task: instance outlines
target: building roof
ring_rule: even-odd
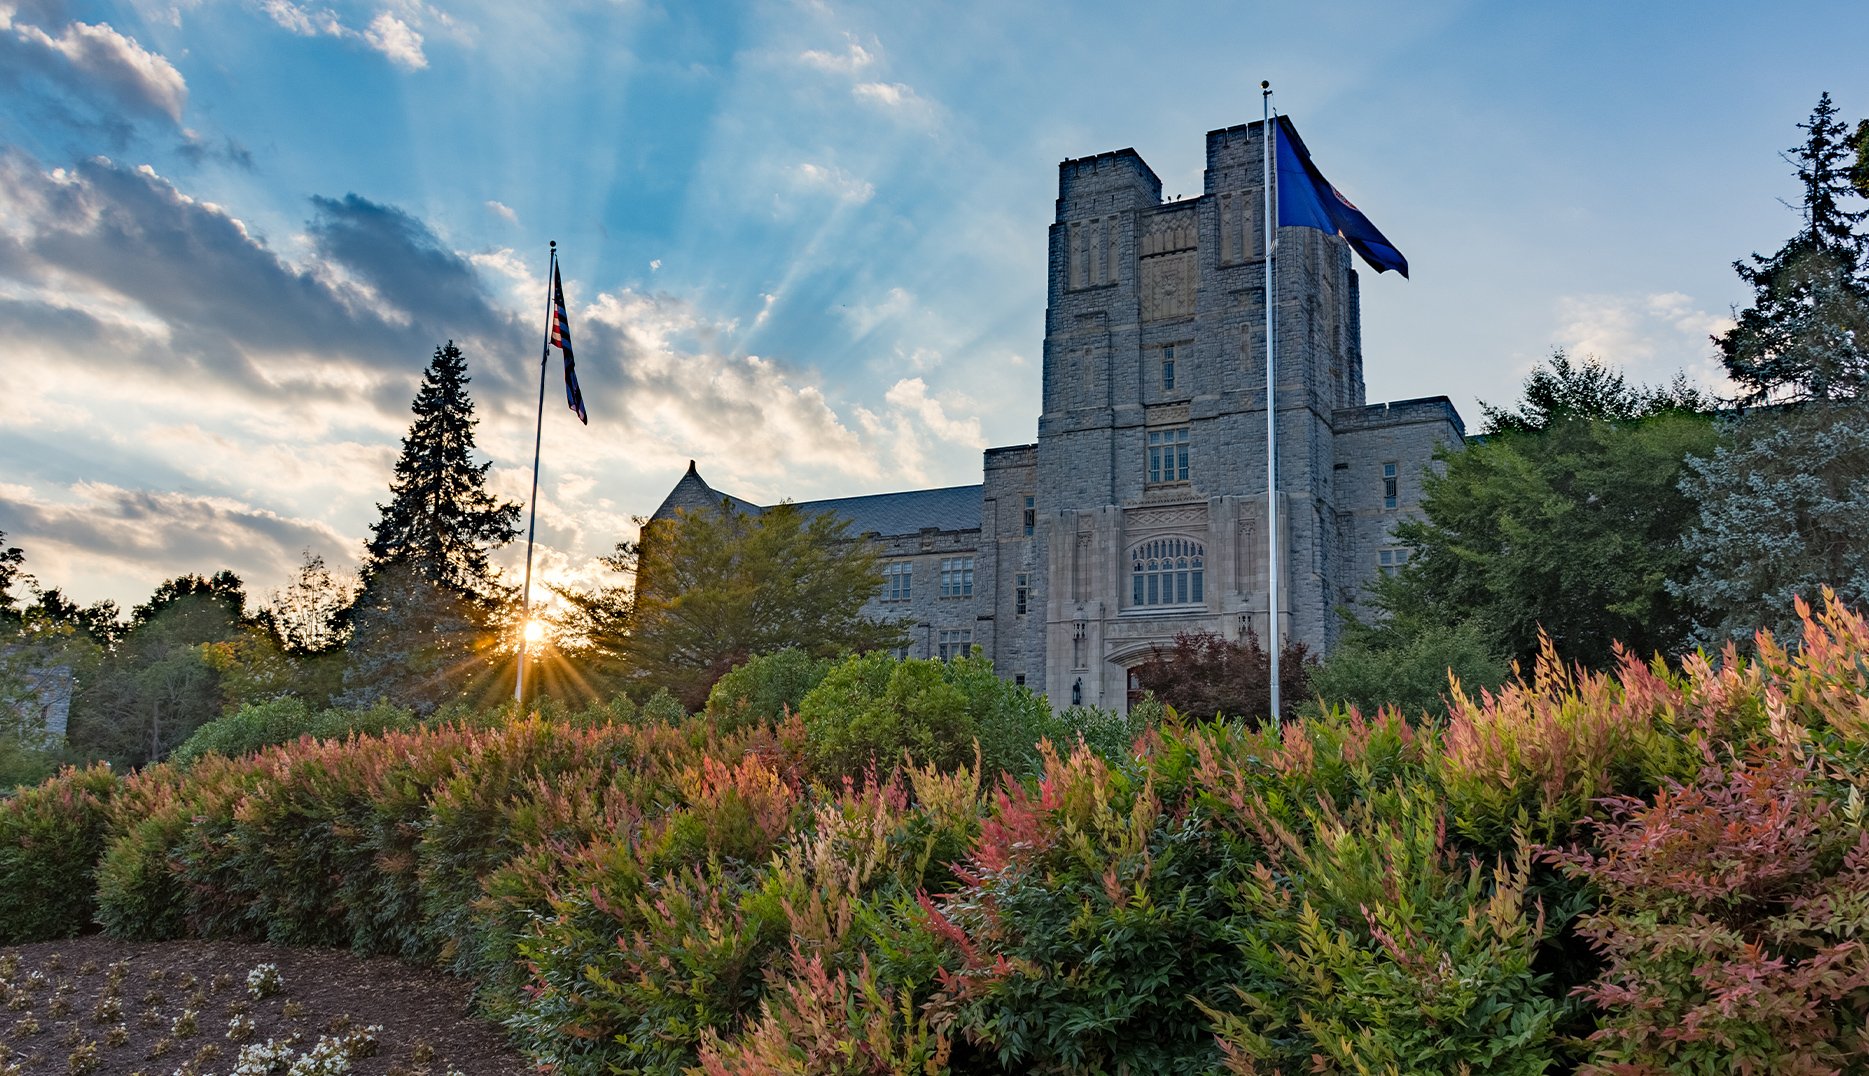
[[[736,511],[758,515],[763,509],[759,506],[713,489],[698,474],[695,461],[690,459],[687,471],[652,515],[651,520],[670,519],[677,510],[688,511],[718,507],[723,500],[729,502]]]
[[[980,529],[982,525],[982,484],[803,502],[797,506],[808,513],[831,512],[848,521],[852,534],[900,535],[916,533],[927,528],[951,531]]]
[[[913,534],[928,528],[943,530],[977,530],[981,527],[982,485],[971,485],[802,502],[796,506],[810,515],[829,511],[847,522],[853,535],[873,533],[881,535]],[[713,489],[699,475],[694,461],[690,460],[688,470],[650,518],[656,520],[671,518],[675,512],[717,507],[724,499],[737,511],[755,515],[765,511],[763,507]]]

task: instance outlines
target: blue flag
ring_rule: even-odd
[[[1406,279],[1408,272],[1406,259],[1361,211],[1331,185],[1317,168],[1288,118],[1280,115],[1276,119],[1277,225],[1314,228],[1343,237],[1362,259],[1379,272],[1394,270]]]

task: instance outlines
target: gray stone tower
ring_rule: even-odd
[[[1044,558],[1042,638],[1027,645],[1045,655],[1044,685],[1052,701],[1124,706],[1130,669],[1179,632],[1212,632],[1232,639],[1267,634],[1265,275],[1261,123],[1209,132],[1203,195],[1164,203],[1159,179],[1132,149],[1062,162],[1056,220],[1050,230],[1049,286],[1035,488]],[[1356,602],[1395,516],[1414,500],[1434,442],[1460,440],[1459,418],[1443,398],[1401,409],[1365,407],[1357,279],[1347,243],[1314,229],[1286,228],[1278,236],[1276,288],[1281,634],[1323,650],[1337,635],[1336,607]]]

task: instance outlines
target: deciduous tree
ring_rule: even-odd
[[[816,658],[892,645],[901,634],[895,626],[866,619],[861,608],[880,586],[876,557],[867,545],[849,536],[847,523],[828,513],[809,515],[789,503],[749,515],[724,502],[719,508],[679,513],[672,519],[645,523],[639,542],[622,542],[607,563],[635,576],[634,597],[625,614],[613,600],[611,610],[622,617],[597,628],[635,681],[669,689],[691,709],[699,709],[716,679],[747,659],[793,646]]]

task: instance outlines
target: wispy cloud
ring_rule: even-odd
[[[811,162],[803,162],[793,172],[799,186],[805,189],[827,192],[839,200],[859,204],[867,202],[875,196],[875,186],[869,182],[859,179],[833,165],[823,165]]]
[[[498,200],[487,200],[484,204],[487,209],[495,215],[508,222],[516,224],[518,219],[517,213],[511,208]]]
[[[829,73],[852,75],[872,65],[875,61],[874,55],[860,44],[854,35],[846,34],[847,46],[842,52],[833,52],[814,49],[806,50],[799,55],[799,60],[807,66]]]
[[[1557,303],[1558,341],[1573,357],[1595,357],[1627,371],[1632,379],[1651,383],[1667,381],[1679,372],[1722,393],[1731,390],[1710,338],[1732,327],[1731,317],[1702,309],[1691,296],[1676,291],[1639,295],[1590,294],[1561,297]]]

